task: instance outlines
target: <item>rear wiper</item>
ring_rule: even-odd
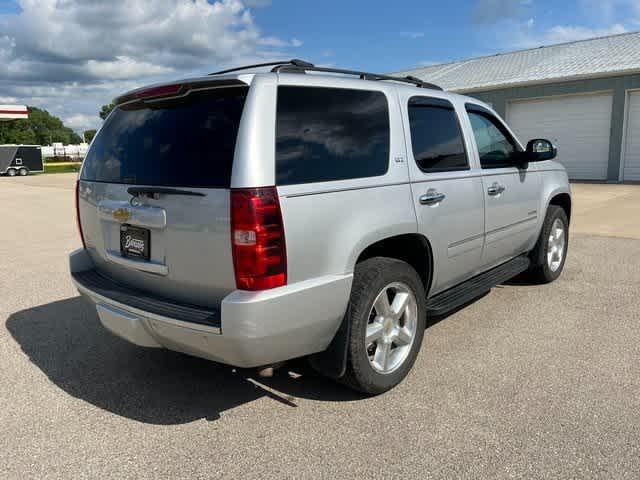
[[[129,187],[127,190],[128,193],[133,196],[147,196],[157,198],[159,194],[174,195],[197,196],[203,197],[207,194],[200,192],[194,191],[181,189],[162,187]]]

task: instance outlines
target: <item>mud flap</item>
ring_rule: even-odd
[[[343,318],[340,326],[333,339],[325,351],[314,354],[309,357],[309,362],[314,369],[319,373],[330,378],[339,379],[345,374],[347,361],[348,349],[348,343],[350,335],[351,325],[349,311],[349,309]]]

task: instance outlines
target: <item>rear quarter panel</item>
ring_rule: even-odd
[[[308,76],[282,74],[280,78],[279,85],[289,84],[382,91],[387,98],[390,118],[390,150],[388,171],[382,176],[355,179],[282,186],[278,187],[286,235],[288,266],[288,280],[292,283],[323,275],[351,273],[359,255],[368,246],[384,238],[401,234],[417,232],[417,222],[411,195],[402,121],[398,106],[397,93],[393,85],[381,83],[375,85],[360,80],[336,78],[327,85],[327,80]]]
[[[288,277],[290,282],[296,282],[323,275],[351,273],[359,255],[368,246],[382,239],[400,234],[416,232],[416,221],[409,185],[405,183],[352,190],[290,196],[281,190],[281,204],[286,235],[288,263]]]

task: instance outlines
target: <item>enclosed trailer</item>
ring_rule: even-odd
[[[11,176],[17,176],[15,175],[25,176],[32,172],[40,172],[44,171],[41,148],[40,146],[28,145],[0,145],[0,174]]]

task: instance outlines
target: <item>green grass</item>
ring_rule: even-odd
[[[61,173],[78,172],[82,163],[77,163],[68,163],[46,164],[44,166],[44,173],[48,174],[49,173]]]

